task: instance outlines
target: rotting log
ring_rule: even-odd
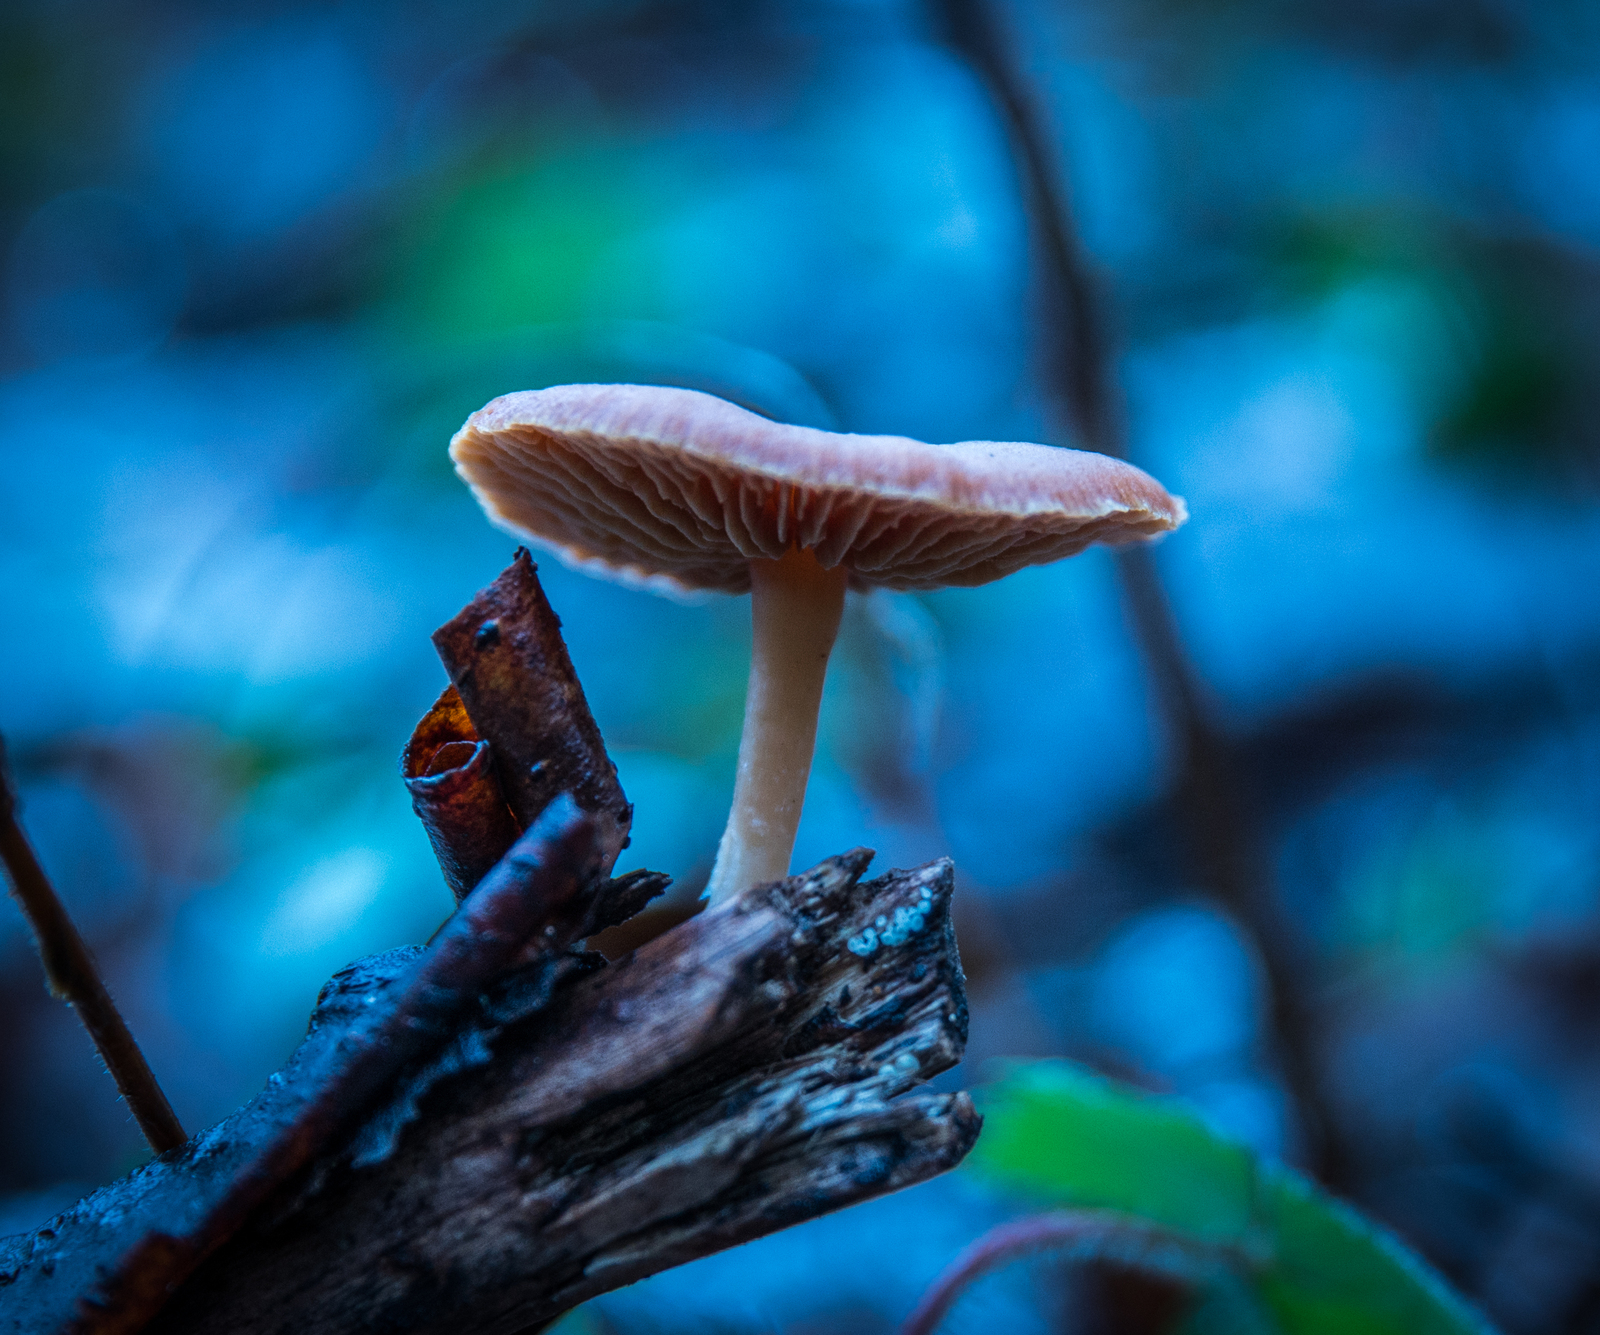
[[[961,1058],[967,1022],[963,980],[948,911],[953,874],[947,860],[861,882],[870,854],[859,849],[690,920],[611,967],[574,954],[558,977],[545,970],[537,987],[556,990],[540,1010],[511,1005],[528,980],[511,973],[452,1045],[458,1059],[411,1075],[366,1126],[287,1182],[181,1286],[146,1330],[166,1335],[368,1332],[510,1334],[533,1329],[581,1301],[661,1270],[936,1175],[961,1161],[980,1124],[967,1095],[910,1092]],[[70,1215],[104,1218],[140,1199],[152,1169],[170,1178],[229,1126],[227,1122],[178,1153],[96,1193],[34,1234],[0,1243],[0,1281],[31,1270],[36,1285],[72,1232]],[[323,1041],[415,956],[396,951],[327,991],[312,1025]],[[0,1287],[0,1330],[43,1330],[16,1320]]]

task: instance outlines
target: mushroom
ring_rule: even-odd
[[[733,804],[708,887],[713,904],[787,873],[810,768],[825,670],[849,587],[912,590],[981,585],[1022,568],[1075,554],[1094,542],[1120,543],[1153,537],[1184,522],[1186,507],[1141,470],[1107,456],[1032,444],[983,442],[932,445],[901,437],[848,435],[777,423],[702,392],[653,386],[571,385],[501,396],[471,416],[451,442],[455,466],[494,522],[585,570],[658,591],[752,593],[753,652]]]

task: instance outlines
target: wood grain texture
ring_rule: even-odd
[[[859,883],[870,854],[858,850],[688,921],[620,963],[574,980],[536,1018],[503,1031],[490,1062],[429,1093],[395,1154],[370,1168],[352,1168],[348,1154],[324,1161],[197,1272],[149,1329],[162,1335],[423,1332],[514,1335],[592,1296],[671,1266],[932,1176],[958,1163],[975,1139],[980,1121],[966,1095],[916,1095],[911,1089],[959,1059],[966,1037],[965,989],[947,914],[952,877],[948,861]]]
[[[602,962],[568,950],[573,941],[636,912],[665,879],[648,872],[599,883],[596,823],[564,797],[555,801],[424,948],[405,947],[341,971],[320,1000],[306,1039],[256,1098],[219,1124],[75,1205],[32,1235],[0,1240],[0,1332],[71,1332],[75,1335],[135,1335],[203,1261],[328,1152],[344,1152],[365,1163],[387,1159],[424,1091],[480,1060],[489,1036],[548,1005],[560,977]]]

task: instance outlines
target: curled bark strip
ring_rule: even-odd
[[[456,1017],[522,958],[531,968],[557,955],[584,927],[595,901],[589,892],[601,858],[593,820],[560,798],[476,889],[424,950],[404,956],[395,974],[365,980],[361,1002],[346,1023],[314,1030],[290,1064],[241,1112],[117,1185],[90,1197],[29,1238],[0,1252],[0,1331],[71,1331],[75,1335],[120,1335],[141,1330],[195,1267],[234,1234],[274,1192],[323,1152],[392,1085],[403,1069],[450,1039]]]
[[[12,886],[12,894],[32,929],[51,993],[74,1008],[151,1148],[159,1154],[182,1145],[187,1138],[166,1097],[103,982],[86,945],[48,879],[16,816],[17,804],[5,756],[4,740],[0,737],[0,857]]]
[[[448,686],[416,728],[401,758],[402,777],[449,887],[459,904],[516,841],[521,829],[508,806],[494,766],[491,748],[476,732],[454,685]]]
[[[991,1230],[966,1247],[937,1279],[899,1330],[901,1335],[932,1335],[964,1291],[982,1275],[1027,1256],[1050,1252],[1082,1260],[1106,1261],[1126,1268],[1150,1272],[1163,1278],[1190,1285],[1229,1264],[1222,1250],[1209,1248],[1148,1222],[1109,1211],[1080,1210],[1051,1213],[1013,1221]]]
[[[556,616],[545,597],[528,551],[519,548],[511,566],[432,636],[434,644],[478,735],[490,743],[502,789],[519,824],[526,829],[558,793],[569,793],[580,808],[595,818],[604,855],[602,871],[608,872],[627,840],[632,814],[572,666]]]

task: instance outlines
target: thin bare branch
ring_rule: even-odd
[[[17,819],[18,804],[6,760],[4,739],[0,736],[0,861],[4,862],[14,897],[31,926],[51,993],[73,1006],[151,1148],[159,1154],[182,1145],[188,1139],[141,1051],[111,997],[84,942],[47,877]]]
[[[935,1280],[903,1325],[899,1335],[932,1335],[964,1291],[982,1275],[1028,1256],[1050,1253],[1074,1260],[1107,1262],[1187,1286],[1231,1264],[1232,1258],[1219,1249],[1208,1248],[1154,1224],[1110,1211],[1078,1210],[1031,1216],[998,1226],[968,1245]]]

